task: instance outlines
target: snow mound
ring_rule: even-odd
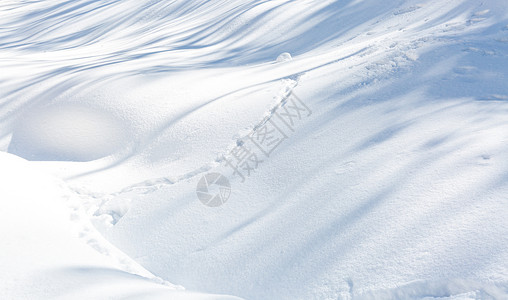
[[[26,161],[10,154],[0,153],[0,198],[2,205],[0,212],[0,239],[2,243],[0,250],[0,264],[2,268],[0,275],[0,299],[176,299],[231,300],[240,298],[227,296],[202,294],[185,291],[180,287],[172,285],[153,276],[103,239],[82,215],[79,203],[73,199],[77,196],[69,191],[61,181],[42,172]]]
[[[21,119],[15,127],[8,150],[9,152],[30,160],[90,161],[114,154],[128,145],[128,130],[121,121],[112,115],[100,110],[74,103],[66,103],[62,104],[35,108]]]
[[[284,52],[285,53],[281,53],[277,58],[276,61],[278,62],[282,62],[291,61],[292,59],[292,55],[291,57],[290,53]]]

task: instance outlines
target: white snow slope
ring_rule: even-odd
[[[12,299],[250,299],[508,299],[508,5],[505,0],[429,0],[255,1],[43,0],[25,1],[0,1],[0,149],[8,153],[0,154],[0,299]],[[207,173],[222,173],[230,182],[232,193],[225,204],[212,208],[200,202],[195,190],[199,181]],[[226,165],[232,152],[246,146],[257,153],[258,165],[244,180]],[[269,155],[259,152],[248,136],[260,137],[264,129],[278,123],[284,137]],[[293,115],[291,125],[285,111]]]

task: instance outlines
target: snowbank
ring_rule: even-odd
[[[145,270],[139,275],[168,281],[196,291],[233,295],[250,299],[469,299],[507,298],[508,266],[507,178],[508,170],[508,84],[508,9],[502,0],[402,1],[203,1],[63,1],[49,2],[3,2],[0,7],[0,68],[10,71],[0,73],[0,149],[40,162],[22,162],[63,178],[84,221],[93,223],[106,239],[99,243],[116,254],[105,256],[127,272]],[[283,129],[283,141],[269,154],[257,152],[262,162],[243,179],[226,165],[228,155],[243,145],[256,149],[248,137],[259,133],[274,121]],[[195,193],[199,180],[210,171],[224,174],[231,186],[231,194],[225,204],[213,208],[202,204]],[[33,200],[22,205],[8,204],[17,216],[61,229],[42,231],[60,236],[68,221],[55,224],[35,212],[26,214],[22,208],[33,206]],[[61,246],[81,249],[64,264],[56,259],[50,266],[68,265],[95,255],[70,237],[58,239]],[[122,281],[147,282],[120,271],[72,272],[85,281],[94,280],[90,273]],[[291,90],[308,107],[296,113],[290,94]],[[33,252],[8,265],[9,271],[26,259],[37,260]],[[286,111],[294,118],[283,123],[277,113]],[[3,232],[14,244],[23,234]],[[30,231],[26,246],[41,243]],[[58,251],[42,248],[50,256],[59,258]],[[4,180],[17,165],[7,166]]]
[[[0,153],[0,198],[2,202],[0,213],[0,239],[2,243],[0,250],[0,264],[2,268],[0,275],[0,298],[5,299],[194,299],[240,299],[233,297],[201,294],[184,291],[181,287],[174,286],[156,278],[113,247],[99,235],[86,219],[81,218],[81,211],[73,200],[73,193],[67,190],[63,183],[44,174],[25,161],[12,155]]]

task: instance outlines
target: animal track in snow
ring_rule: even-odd
[[[300,75],[295,75],[280,79],[284,85],[274,97],[276,103],[264,113],[259,123],[248,129],[240,131],[236,136],[235,141],[228,147],[226,151],[215,160],[204,165],[192,171],[177,177],[163,177],[151,179],[124,187],[119,191],[111,194],[99,195],[93,194],[81,189],[73,189],[84,197],[88,196],[87,205],[93,207],[89,209],[92,220],[95,226],[103,230],[115,225],[129,210],[131,198],[141,194],[148,194],[181,181],[190,179],[196,176],[206,173],[223,162],[223,155],[227,153],[232,149],[246,140],[248,135],[270,120],[274,115],[276,110],[285,104],[290,95],[291,91],[298,85]],[[283,52],[276,60],[277,63],[283,63],[291,61],[292,57],[289,53]]]
[[[401,15],[413,12],[423,7],[421,6],[423,5],[414,5],[416,6],[412,6],[400,9],[394,12],[393,15]]]

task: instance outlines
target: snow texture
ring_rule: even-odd
[[[508,299],[508,7],[505,0],[393,1],[364,0],[320,1],[308,0],[242,1],[56,0],[0,1],[0,151],[0,299],[392,299]],[[231,194],[222,206],[204,206],[195,194],[199,180],[207,173],[222,173],[231,184]],[[227,165],[242,146],[257,152],[256,167],[242,178]],[[260,152],[249,138],[278,123],[281,142],[270,152]]]

